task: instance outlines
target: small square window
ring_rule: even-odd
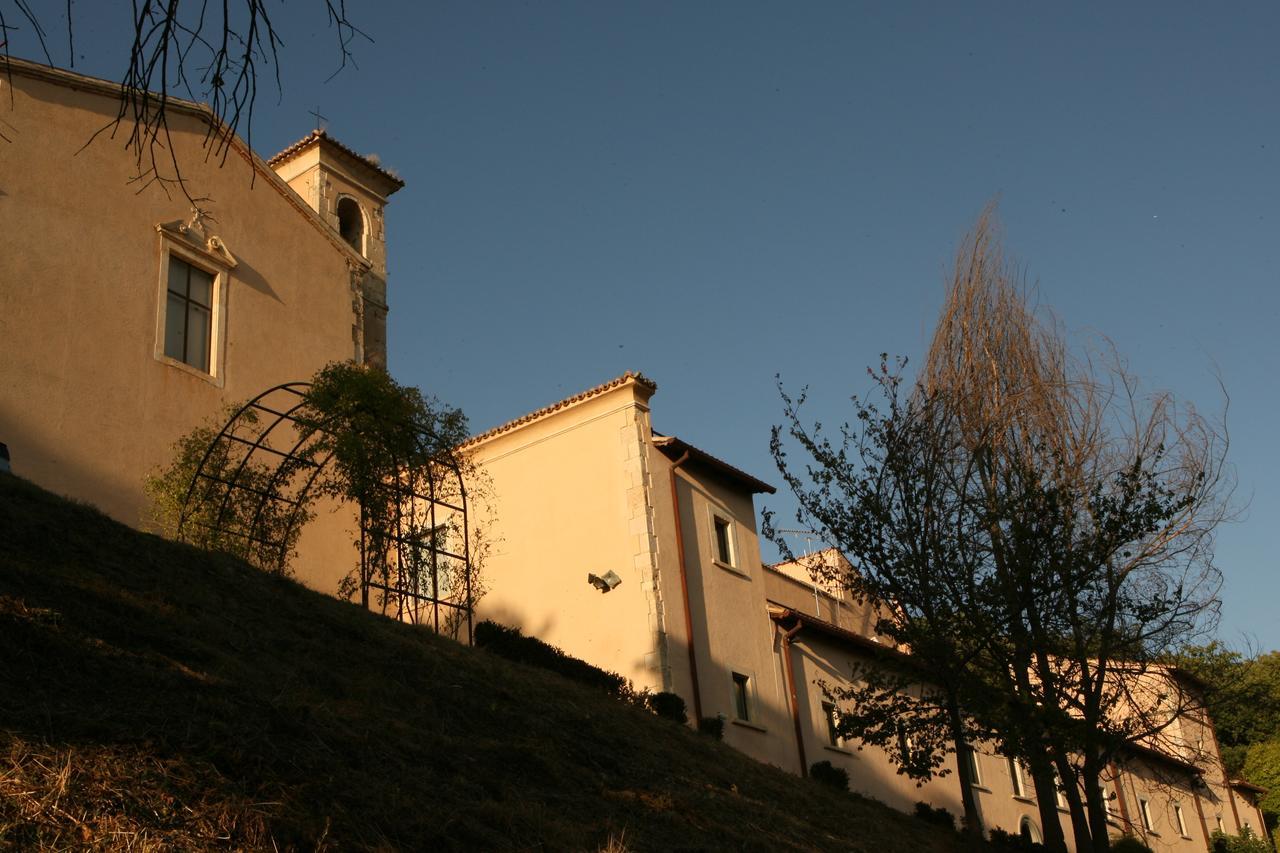
[[[714,543],[716,560],[720,563],[729,566],[735,566],[734,555],[732,521],[719,516],[713,516],[714,532],[715,539]]]
[[[215,275],[170,253],[168,260],[164,329],[164,355],[206,373],[211,373],[211,350],[213,338],[214,296]]]
[[[828,739],[829,745],[839,747],[843,745],[843,738],[840,736],[838,727],[839,719],[838,709],[834,703],[825,701],[822,704],[823,714],[826,722]]]
[[[750,676],[734,672],[732,678],[734,706],[736,719],[743,721],[751,721],[750,682]]]

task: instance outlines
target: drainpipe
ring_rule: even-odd
[[[678,495],[676,470],[688,460],[690,451],[685,451],[672,465],[670,472],[671,495],[675,527],[676,544],[688,651],[695,724],[702,719],[702,714],[692,620],[680,506]]]
[[[803,624],[798,618],[793,627],[783,633],[781,637],[781,644],[785,665],[785,675],[789,693],[796,739],[796,744],[802,777],[808,777],[808,766],[803,741],[803,737],[793,665],[791,644],[793,639],[802,629]]]

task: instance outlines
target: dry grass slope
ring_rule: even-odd
[[[0,475],[0,849],[119,849],[726,850],[958,851],[963,841],[870,801],[839,795],[750,760],[684,728],[620,705],[551,674],[517,666],[255,571],[239,562],[138,533],[10,475]]]

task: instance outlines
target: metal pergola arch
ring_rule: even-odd
[[[287,382],[268,388],[235,410],[208,444],[192,476],[179,513],[177,539],[238,554],[268,571],[286,573],[291,552],[310,516],[308,510],[318,478],[334,459],[334,449],[322,450],[321,438],[333,435],[328,422],[317,423],[299,416],[307,401],[308,382]],[[371,588],[379,594],[382,613],[420,625],[429,610],[432,629],[440,632],[442,607],[466,624],[467,643],[472,642],[473,597],[467,489],[462,469],[452,448],[444,447],[431,432],[415,428],[411,436],[419,458],[428,459],[424,467],[394,463],[393,518],[388,530],[370,525],[368,508],[359,505],[359,588],[362,605],[369,608]],[[462,601],[440,595],[441,558],[460,564]],[[441,542],[452,523],[459,529],[461,550],[452,550]],[[441,471],[456,488],[456,497],[442,486]],[[442,523],[438,510],[448,511]]]

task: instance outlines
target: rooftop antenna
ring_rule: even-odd
[[[815,531],[808,529],[778,529],[776,532],[801,537],[804,542],[804,558],[808,558],[812,552],[812,543],[819,538]],[[815,615],[820,617],[821,613],[818,581],[811,576],[811,586],[813,590],[815,610]]]

